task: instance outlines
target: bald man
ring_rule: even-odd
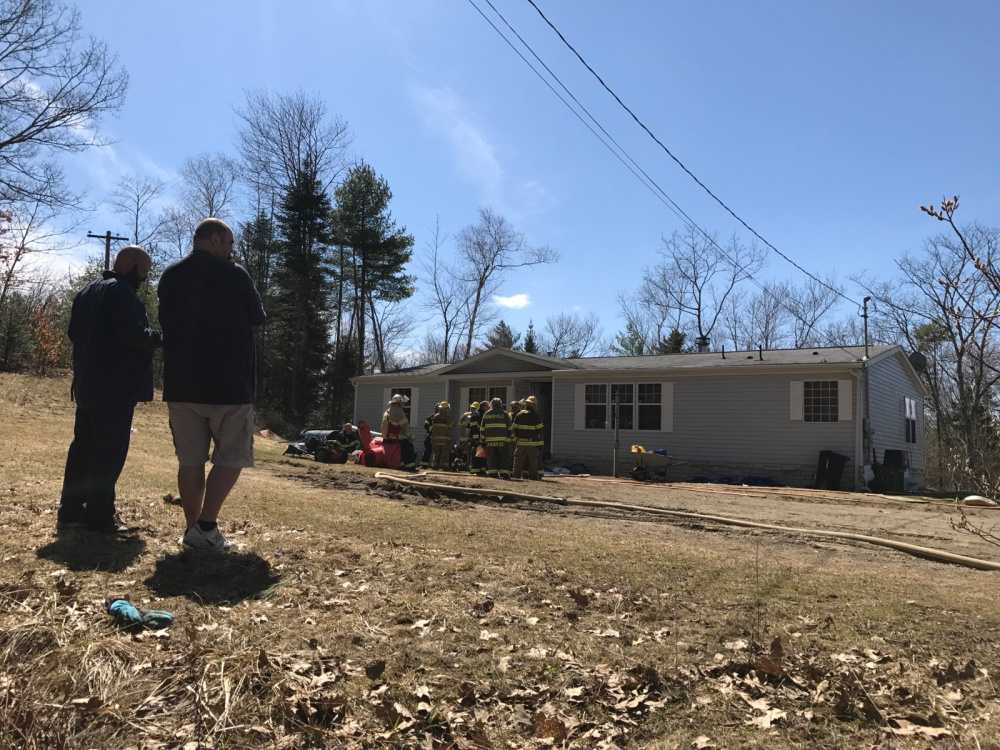
[[[205,218],[195,228],[192,252],[164,269],[158,286],[159,316],[164,332],[164,401],[168,402],[169,422],[178,461],[178,482],[185,518],[184,545],[192,548],[225,551],[233,546],[218,527],[218,516],[224,503],[244,468],[253,467],[253,403],[255,392],[255,347],[253,327],[264,324],[266,317],[260,297],[247,271],[233,260],[234,235],[229,225],[217,218]],[[210,460],[213,466],[206,476],[205,467]]]
[[[161,345],[161,333],[150,328],[145,306],[135,293],[150,274],[151,258],[140,246],[127,246],[119,251],[111,271],[106,271],[78,293],[73,302],[68,334],[73,346],[73,379],[71,394],[77,404],[73,440],[69,448],[57,521],[60,529],[82,526],[93,531],[115,535],[135,531],[120,520],[116,511],[115,485],[125,463],[129,446],[133,413],[137,402],[153,400],[152,351]]]

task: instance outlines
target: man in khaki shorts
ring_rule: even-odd
[[[163,329],[164,377],[163,400],[168,403],[170,425],[179,466],[178,483],[186,523],[183,544],[194,548],[227,550],[233,545],[218,529],[217,516],[243,468],[253,466],[253,403],[255,382],[255,353],[253,328],[266,320],[261,300],[246,269],[232,261],[234,238],[231,228],[220,219],[210,218],[201,221],[194,232],[193,252],[165,268],[158,285],[160,323]],[[213,465],[206,479],[204,466],[210,459]]]

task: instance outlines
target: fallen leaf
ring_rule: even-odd
[[[915,724],[905,719],[897,718],[890,718],[888,721],[890,731],[899,736],[904,736],[921,735],[927,737],[934,738],[951,735],[950,731],[943,728],[924,726]]]
[[[757,726],[763,730],[771,729],[772,724],[787,717],[787,712],[779,709],[770,709],[761,716],[751,719],[749,724]]]
[[[719,747],[708,737],[704,735],[701,735],[692,742],[692,747],[696,750],[714,750]]]

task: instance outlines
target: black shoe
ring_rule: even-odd
[[[97,526],[87,526],[90,531],[107,535],[116,536],[132,534],[140,530],[138,526],[130,526],[121,521],[116,514],[107,522]]]

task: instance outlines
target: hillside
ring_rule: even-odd
[[[998,573],[944,564],[869,545],[602,508],[529,501],[499,493],[525,490],[555,498],[597,500],[879,535],[999,561],[1000,549],[952,526],[954,508],[842,493],[603,482],[572,477],[529,483],[437,476],[425,479],[498,490],[482,497],[403,487],[358,466],[333,466],[284,457],[280,443],[258,440],[257,467],[244,473],[219,522],[240,547],[228,556],[181,549],[182,511],[161,499],[176,488],[172,445],[162,402],[139,406],[128,464],[119,485],[119,514],[142,529],[136,537],[113,541],[81,532],[55,534],[55,513],[73,421],[68,380],[0,374],[0,744],[0,748],[541,748],[792,748],[925,747],[1000,748],[1000,703],[992,679],[999,657],[1000,603],[995,594]],[[164,631],[119,632],[104,610],[115,597],[175,614],[174,624]],[[990,528],[1000,516],[976,509],[969,519]]]

